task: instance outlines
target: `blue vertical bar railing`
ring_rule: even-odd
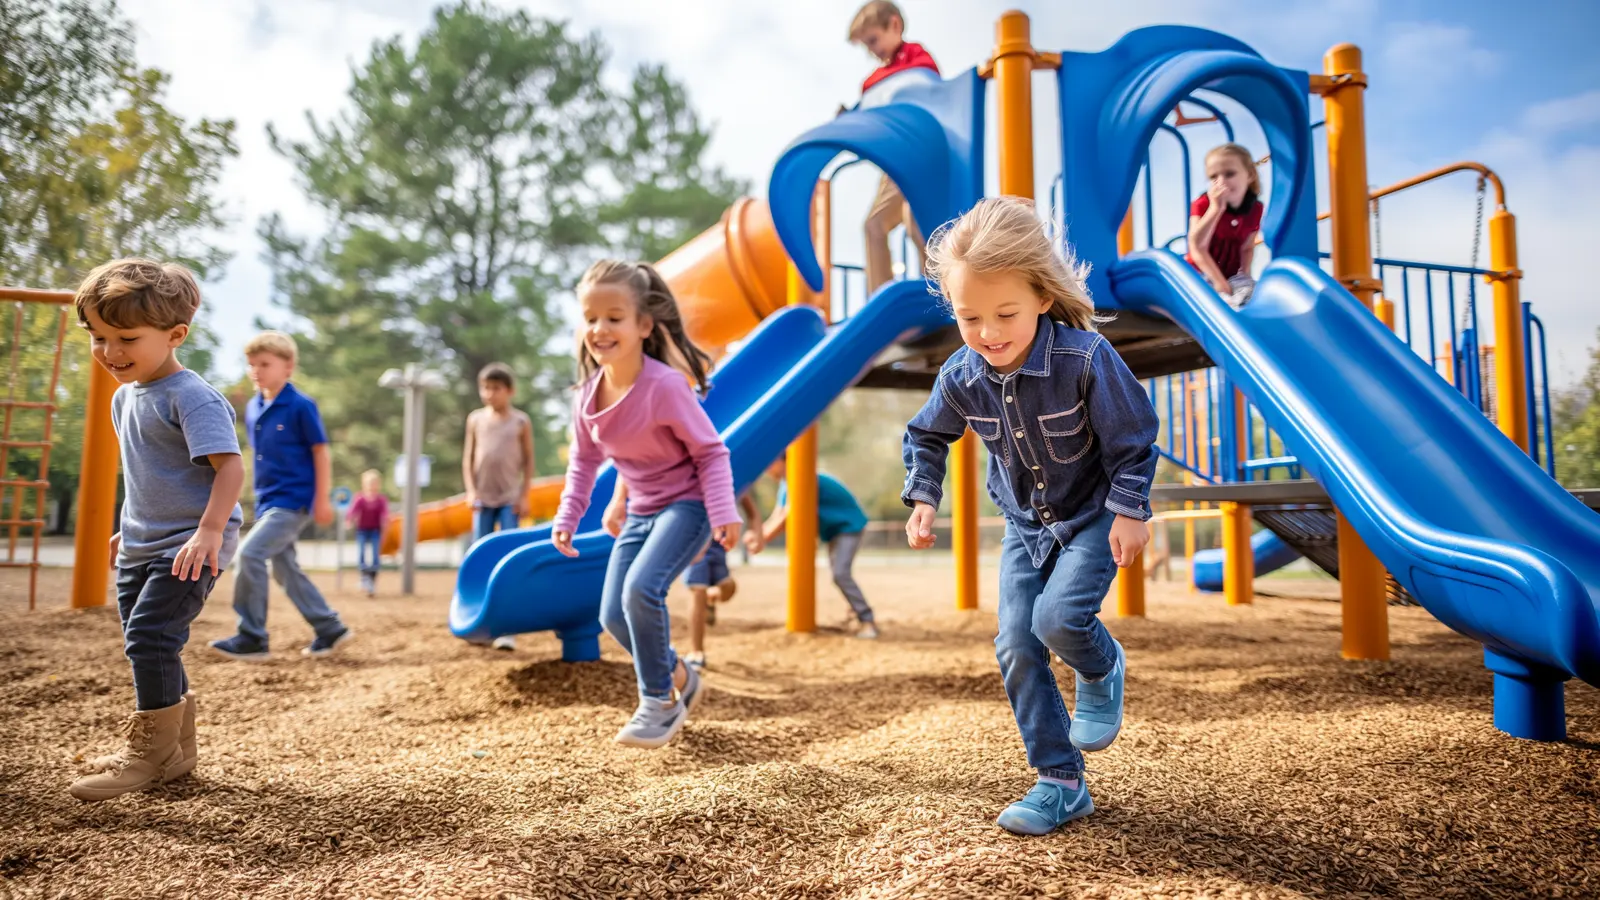
[[[836,324],[848,318],[868,300],[864,265],[833,263],[832,268],[832,281],[830,322]],[[914,272],[910,261],[917,256],[909,231],[902,225],[893,230],[890,239],[891,251],[898,246],[899,256],[894,261],[900,267],[895,280],[922,276],[920,265]],[[832,181],[843,171],[862,164],[871,165],[868,160],[858,157],[845,160],[823,176],[824,180]]]

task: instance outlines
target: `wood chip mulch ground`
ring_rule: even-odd
[[[708,698],[675,743],[652,753],[610,743],[635,704],[632,666],[608,638],[601,663],[564,665],[551,635],[526,635],[514,654],[466,645],[444,629],[451,576],[425,572],[419,598],[332,596],[359,636],[342,655],[312,662],[297,655],[310,632],[281,595],[273,598],[274,661],[249,665],[209,656],[204,642],[232,633],[231,583],[225,578],[195,627],[186,660],[200,701],[200,765],[192,777],[151,793],[85,806],[65,793],[80,760],[110,749],[132,697],[114,609],[62,610],[69,572],[42,572],[41,611],[26,612],[23,576],[0,572],[0,897],[619,897],[883,898],[1404,896],[1408,897],[1600,897],[1600,690],[1568,686],[1569,742],[1549,745],[1515,740],[1491,728],[1489,679],[1478,648],[1417,609],[1391,608],[1392,663],[1341,662],[1337,603],[1272,597],[1240,609],[1172,586],[1152,585],[1148,620],[1107,620],[1129,653],[1128,723],[1118,743],[1089,761],[1097,814],[1044,839],[1010,837],[992,819],[1032,782],[993,657],[993,571],[984,572],[983,612],[954,612],[949,565],[865,565],[857,572],[885,630],[875,644],[833,630],[806,637],[784,633],[782,568],[738,569],[743,588],[712,630]],[[843,600],[822,590],[819,619],[843,619]]]

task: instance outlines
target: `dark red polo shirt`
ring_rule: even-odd
[[[1252,241],[1260,228],[1264,205],[1252,194],[1247,193],[1241,208],[1227,208],[1217,222],[1210,240],[1208,250],[1224,278],[1229,278],[1239,272],[1244,248]],[[1201,194],[1191,205],[1191,216],[1203,216],[1209,207],[1209,194]],[[1186,257],[1192,266],[1195,265],[1191,255]]]
[[[923,68],[932,69],[936,74],[940,71],[935,61],[922,45],[910,42],[902,42],[892,56],[889,62],[872,71],[863,82],[862,89],[863,93],[884,79],[899,72],[915,68]]]

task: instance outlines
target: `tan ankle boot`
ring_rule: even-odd
[[[179,741],[184,757],[184,762],[172,768],[167,777],[168,781],[185,776],[193,770],[197,761],[197,738],[196,723],[197,705],[196,696],[191,689],[183,695],[185,708],[179,734]],[[85,771],[91,773],[108,771],[120,766],[127,748],[126,745],[114,753],[102,755],[91,760],[86,764]]]
[[[88,775],[75,781],[70,788],[70,793],[82,801],[97,801],[109,799],[131,792],[145,790],[161,784],[173,769],[185,762],[178,738],[187,703],[182,702],[163,709],[135,712],[124,725],[126,743],[117,766],[111,770]]]

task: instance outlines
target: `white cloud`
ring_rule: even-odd
[[[1592,90],[1581,94],[1541,102],[1529,108],[1523,116],[1523,121],[1527,127],[1541,133],[1551,135],[1593,126],[1600,124],[1600,90]]]
[[[1406,84],[1412,91],[1420,86],[1438,88],[1460,83],[1464,78],[1489,76],[1500,70],[1503,60],[1500,53],[1475,44],[1471,30],[1463,26],[1432,22],[1402,22],[1387,26],[1384,30],[1387,36],[1377,57],[1386,75],[1397,84]]]

